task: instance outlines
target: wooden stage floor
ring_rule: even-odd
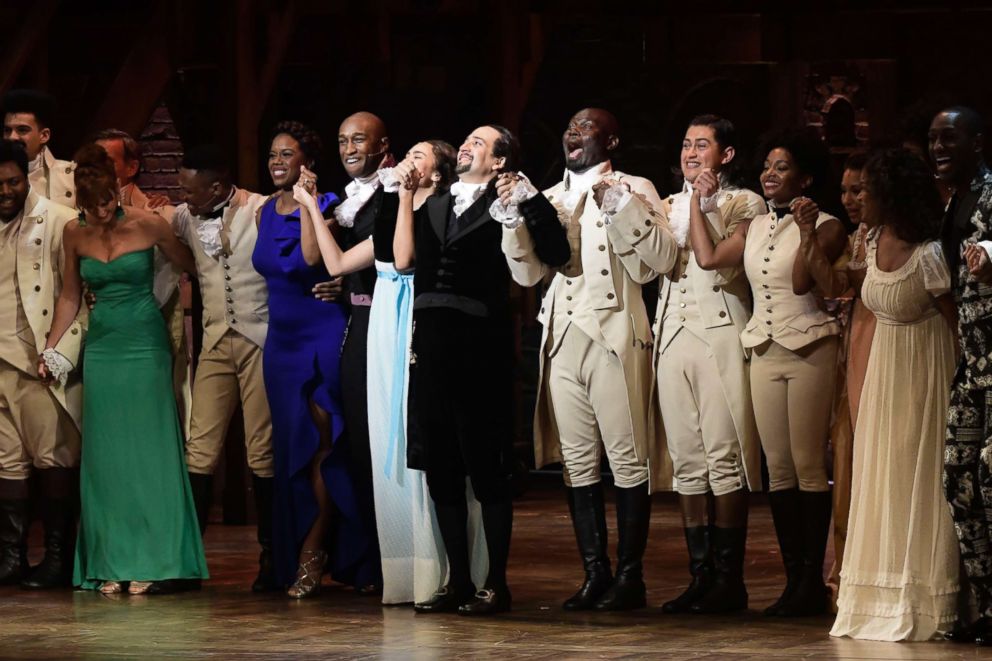
[[[658,605],[678,593],[686,581],[686,557],[676,503],[670,496],[656,497],[646,568],[650,608],[626,614],[566,614],[558,606],[580,583],[581,570],[561,487],[544,478],[517,502],[509,579],[514,598],[514,612],[489,619],[417,615],[408,607],[382,607],[372,598],[329,585],[318,598],[296,603],[279,594],[256,596],[247,591],[255,569],[256,551],[253,527],[212,525],[205,538],[212,579],[197,593],[153,597],[103,596],[87,592],[34,593],[0,587],[0,658],[63,659],[178,658],[304,659],[624,659],[959,659],[992,658],[992,651],[942,642],[906,644],[857,642],[829,638],[830,617],[786,620],[761,617],[760,610],[776,598],[783,580],[768,507],[762,497],[754,497],[746,572],[752,610],[736,616],[662,616]]]

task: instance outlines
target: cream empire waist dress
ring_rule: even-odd
[[[926,640],[951,627],[955,619],[958,584],[958,545],[941,481],[949,388],[955,365],[954,335],[934,304],[935,298],[950,291],[950,276],[938,241],[919,245],[902,267],[890,272],[880,271],[875,264],[875,241],[869,242],[867,275],[862,289],[862,300],[878,319],[865,379],[855,433],[852,502],[836,619],[830,635],[882,641]]]

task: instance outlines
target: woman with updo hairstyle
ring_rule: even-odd
[[[288,121],[278,123],[272,133],[267,165],[276,191],[260,209],[257,217],[258,237],[253,255],[253,264],[268,286],[269,327],[263,350],[263,376],[271,413],[275,469],[274,484],[273,539],[274,569],[277,581],[288,588],[287,595],[298,599],[318,594],[325,565],[335,581],[363,589],[377,581],[378,571],[369,541],[376,531],[368,530],[356,505],[356,495],[348,470],[348,449],[341,403],[340,355],[348,319],[348,309],[340,302],[324,302],[314,297],[314,287],[331,279],[320,252],[313,221],[301,218],[301,206],[294,197],[294,187],[299,183],[314,195],[317,217],[330,218],[338,199],[333,193],[317,194],[315,164],[321,158],[322,140],[314,130],[300,122]],[[326,546],[333,539],[334,549]]]
[[[56,304],[46,349],[39,362],[39,377],[64,382],[73,366],[54,349],[80,311],[83,282],[95,296],[85,343],[81,476],[81,513],[73,580],[74,585],[107,593],[163,593],[197,586],[208,574],[185,462],[183,438],[172,386],[172,356],[165,322],[153,295],[153,252],[156,247],[183,271],[196,271],[191,252],[174,236],[170,223],[159,215],[130,207],[122,207],[114,164],[102,147],[91,143],[76,153],[75,185],[80,218],[66,226],[63,239],[64,259],[62,290]]]
[[[943,496],[942,477],[946,418],[956,358],[957,309],[951,291],[950,275],[939,238],[943,207],[932,175],[924,161],[907,149],[891,149],[875,153],[864,166],[861,196],[863,221],[877,226],[868,240],[867,270],[861,289],[862,302],[878,319],[866,373],[855,432],[851,507],[836,618],[830,635],[875,640],[927,640],[953,626],[957,612],[959,552],[951,514]]]

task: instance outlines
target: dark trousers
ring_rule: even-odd
[[[420,448],[411,448],[421,464],[410,467],[424,469],[432,499],[439,505],[453,505],[464,500],[466,475],[470,480],[476,497],[483,505],[511,501],[513,407],[512,392],[512,335],[508,318],[475,317],[450,308],[430,308],[416,311],[411,372],[412,389],[411,414],[415,428],[412,437]]]
[[[948,415],[943,478],[946,497],[950,505],[960,548],[962,566],[966,575],[966,581],[976,600],[980,616],[992,617],[992,506],[992,413],[992,390],[966,388],[957,376],[952,385]]]
[[[349,468],[356,495],[359,511],[369,531],[371,545],[370,556],[378,558],[380,554],[378,545],[373,489],[368,418],[367,383],[367,342],[370,308],[365,306],[353,306],[340,361],[342,404],[349,447]]]

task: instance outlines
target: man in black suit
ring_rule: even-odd
[[[419,613],[454,612],[464,615],[487,615],[509,610],[512,598],[505,579],[512,524],[511,477],[512,472],[513,364],[514,340],[509,301],[510,274],[501,250],[501,225],[492,219],[489,210],[496,198],[494,179],[500,172],[516,170],[519,151],[516,138],[504,127],[489,125],[474,130],[459,149],[456,171],[460,179],[444,194],[433,196],[414,213],[412,199],[419,175],[409,162],[396,167],[402,186],[394,247],[396,268],[410,268],[416,255],[414,318],[411,364],[411,440],[408,450],[408,466],[425,471],[450,566],[449,582],[429,600],[415,605]],[[490,570],[484,587],[474,593],[469,571],[465,477],[470,478],[475,497],[481,502]]]
[[[345,279],[345,295],[352,308],[341,358],[342,403],[351,455],[351,471],[359,501],[359,508],[369,529],[376,530],[368,420],[367,383],[367,339],[372,298],[377,274],[373,266],[348,275]],[[377,171],[393,163],[386,128],[382,120],[370,112],[358,112],[346,118],[339,127],[338,144],[342,165],[352,180],[345,188],[342,202],[334,211],[335,220],[343,229],[343,249],[347,250],[371,238],[377,215],[393,218],[396,213],[396,195],[385,195]],[[360,588],[362,592],[379,593],[382,581],[380,575],[374,584]],[[372,535],[373,552],[379,556],[378,537]]]

